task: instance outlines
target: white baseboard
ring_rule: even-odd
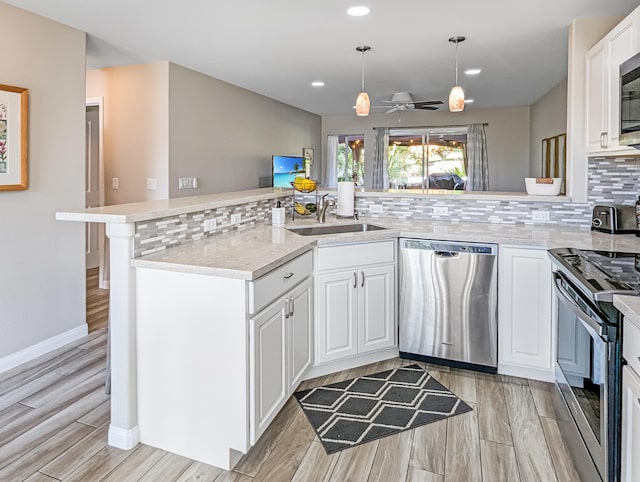
[[[125,450],[129,450],[138,445],[140,439],[139,434],[139,428],[137,425],[130,429],[126,429],[110,425],[108,435],[108,445]]]
[[[549,370],[538,368],[517,366],[499,363],[498,366],[498,373],[500,374],[549,382],[555,383],[555,375],[552,369]]]
[[[83,337],[88,334],[88,327],[86,323],[73,329],[50,338],[0,359],[0,373],[5,372],[22,364],[30,361],[38,357]]]

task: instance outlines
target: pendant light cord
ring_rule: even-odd
[[[365,92],[365,73],[364,60],[365,52],[363,49],[362,54],[362,71],[361,88],[361,92]]]
[[[455,52],[455,83],[456,87],[458,84],[459,86],[458,81],[458,41],[455,42],[456,47]]]

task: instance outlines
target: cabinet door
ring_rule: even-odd
[[[394,346],[396,337],[395,322],[395,270],[393,265],[363,269],[358,271],[358,352],[363,353]]]
[[[637,482],[640,478],[640,378],[630,367],[626,366],[623,369],[623,400],[622,423],[622,482]]]
[[[585,89],[585,129],[586,151],[591,152],[601,151],[605,147],[604,142],[604,137],[606,128],[608,103],[608,91],[607,46],[606,42],[602,41],[597,44],[587,53],[585,61],[586,84]]]
[[[313,324],[313,309],[311,291],[312,283],[311,279],[307,279],[293,290],[289,295],[289,309],[291,314],[288,318],[288,341],[289,363],[289,394],[296,389],[312,362],[312,339],[311,332]]]
[[[505,247],[500,250],[499,265],[499,363],[524,368],[544,369],[552,377],[552,336],[551,309],[552,291],[551,264],[546,250],[526,249]]]
[[[619,70],[620,64],[628,59],[637,52],[637,36],[636,25],[634,25],[634,16],[627,17],[610,32],[607,36],[608,63],[607,67],[608,81],[608,96],[607,103],[609,107],[607,111],[606,138],[606,147],[610,149],[614,149],[619,147],[620,100],[620,83]]]
[[[341,272],[322,274],[318,276],[316,293],[317,301],[317,317],[315,325],[316,345],[316,362],[321,363],[357,354],[357,326],[356,322],[357,316],[357,305],[356,301],[357,285],[357,271],[350,270]]]
[[[288,396],[287,368],[286,363],[286,341],[285,302],[280,300],[267,308],[250,320],[250,407],[251,413],[250,434],[251,444],[255,443],[284,404]]]

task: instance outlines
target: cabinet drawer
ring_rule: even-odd
[[[624,321],[623,344],[623,355],[629,364],[630,367],[634,369],[636,373],[640,374],[640,329],[630,321],[625,319]]]
[[[312,274],[313,264],[311,250],[275,269],[252,282],[249,282],[249,299],[248,308],[249,314],[254,314],[288,290],[294,287],[301,281]]]
[[[393,240],[388,241],[336,246],[318,248],[317,254],[318,266],[319,271],[348,268],[354,266],[359,267],[364,265],[388,263],[393,263],[395,259],[395,244]]]

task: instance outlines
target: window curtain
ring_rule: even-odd
[[[388,184],[387,159],[389,140],[389,127],[374,127],[375,135],[375,142],[373,154],[372,185],[372,189],[384,189]]]
[[[488,156],[487,151],[485,130],[483,124],[472,124],[468,126],[467,139],[467,164],[468,168],[467,172],[466,191],[489,191],[489,185]]]
[[[328,188],[337,188],[337,162],[338,140],[338,135],[329,135],[327,139],[327,148],[326,163],[324,171],[324,177],[321,182],[321,186]]]

